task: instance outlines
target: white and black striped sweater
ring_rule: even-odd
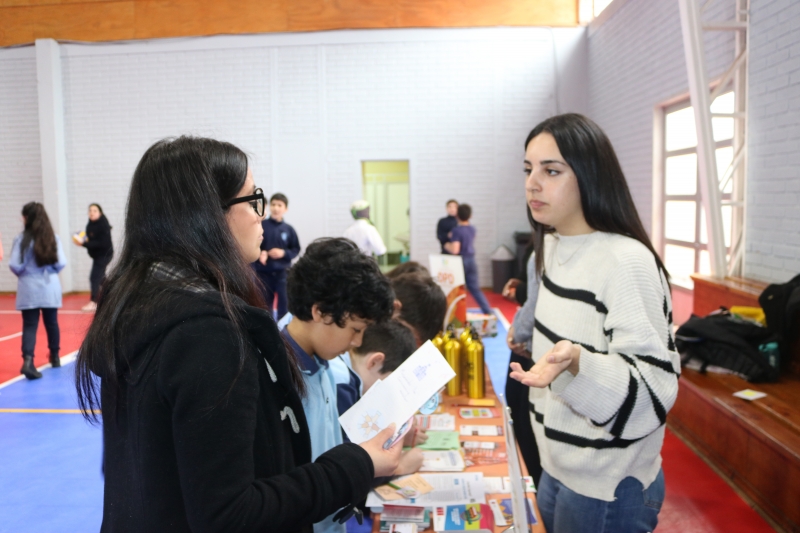
[[[627,476],[637,477],[646,488],[655,480],[660,468],[666,415],[677,397],[680,362],[672,337],[672,308],[668,285],[651,252],[636,240],[616,234],[596,232],[586,235],[568,237],[549,235],[544,239],[545,268],[536,309],[533,339],[533,359],[537,360],[562,338],[581,345],[580,369],[575,377],[565,370],[547,389],[530,389],[531,416],[544,470],[575,492],[593,498],[613,502],[616,485]]]

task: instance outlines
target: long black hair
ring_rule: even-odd
[[[529,134],[525,142],[525,150],[534,138],[543,133],[548,133],[553,136],[561,154],[576,176],[580,193],[582,211],[587,224],[595,230],[623,235],[635,239],[647,247],[653,255],[658,268],[669,278],[666,268],[654,248],[642,224],[617,157],[609,139],[597,124],[583,115],[570,113],[550,117],[535,127]],[[533,227],[534,248],[536,252],[536,271],[540,277],[544,269],[544,234],[555,232],[554,228],[535,221],[529,213],[529,219]]]
[[[38,202],[29,202],[23,206],[21,213],[25,219],[23,236],[20,248],[20,261],[22,262],[29,246],[33,243],[33,252],[36,263],[39,267],[58,263],[58,250],[54,232],[48,216],[43,205]]]
[[[97,313],[81,346],[76,364],[76,383],[79,404],[85,417],[91,421],[97,421],[95,411],[100,407],[99,388],[92,374],[103,377],[103,387],[113,401],[102,409],[114,409],[124,369],[117,354],[127,324],[142,324],[155,315],[169,297],[169,288],[159,283],[147,283],[152,265],[159,261],[176,267],[219,290],[227,315],[235,325],[241,370],[245,360],[246,331],[240,315],[239,299],[252,306],[264,307],[263,297],[257,287],[253,272],[243,257],[227,223],[225,204],[238,194],[246,181],[248,161],[244,152],[231,144],[210,139],[183,137],[158,141],[145,152],[134,173],[129,193],[125,223],[125,240],[120,259],[106,281],[98,303]],[[302,378],[298,369],[292,377],[302,392]],[[290,361],[290,368],[297,367]]]

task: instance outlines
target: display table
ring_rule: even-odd
[[[467,406],[468,399],[466,394],[454,397],[443,395],[443,400],[440,406],[441,410],[436,412],[447,413],[455,416],[456,432],[461,425],[484,425],[505,426],[502,414],[502,406],[493,389],[487,371],[486,373],[485,397],[495,399],[496,405],[491,409],[497,413],[497,417],[486,419],[464,419],[459,416],[459,409]],[[481,472],[487,477],[504,477],[509,475],[508,463],[497,464],[467,467],[464,472]],[[498,452],[506,452],[505,436],[489,437],[473,436],[465,437],[461,436],[460,440],[481,441],[490,441],[497,442],[499,446]],[[537,523],[530,528],[533,533],[545,533],[536,501],[536,494],[528,492],[526,496],[533,502],[533,511],[536,515]],[[498,494],[486,493],[486,500],[495,499],[499,501],[510,497],[510,494]],[[374,513],[373,533],[379,533],[380,527],[380,514]],[[511,526],[495,526],[495,532],[499,533]],[[527,468],[519,455],[523,474],[527,476]],[[432,527],[428,527],[425,532],[433,532]],[[518,454],[518,449],[513,452]]]

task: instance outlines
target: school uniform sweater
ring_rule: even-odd
[[[545,267],[536,305],[533,339],[533,358],[536,362],[559,341],[565,339],[581,346],[580,368],[576,376],[564,370],[547,389],[531,388],[529,396],[532,422],[544,470],[580,495],[613,502],[615,488],[623,478],[634,476],[646,487],[654,481],[660,469],[666,415],[676,400],[680,365],[672,335],[671,299],[666,278],[658,269],[652,253],[638,241],[621,235],[595,232],[587,235],[569,237],[549,235],[544,240]]]

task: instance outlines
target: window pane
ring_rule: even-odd
[[[710,253],[706,250],[700,250],[698,258],[699,262],[699,273],[707,275],[711,275],[710,260]],[[726,254],[726,266],[729,262],[730,258],[730,254]]]
[[[689,107],[667,114],[666,119],[666,150],[671,151],[680,149],[693,147],[697,145],[696,130],[693,107]]]
[[[733,138],[734,122],[734,118],[712,118],[712,124],[714,139],[716,141],[728,140]],[[728,92],[716,98],[710,107],[711,113],[733,113],[734,109],[734,92]]]
[[[733,147],[724,147],[716,150],[716,160],[718,176],[718,180],[722,180],[733,159]],[[732,188],[733,180],[731,179],[727,183],[723,192],[729,194],[732,192]]]
[[[707,275],[711,275],[710,260],[710,253],[706,250],[700,250],[698,259],[699,261],[699,268],[698,270],[700,274]]]
[[[697,158],[696,154],[688,154],[680,156],[670,157],[666,159],[665,185],[666,185],[666,195],[694,195],[697,191]]]
[[[734,109],[734,93],[731,91],[718,96],[712,103],[710,109],[712,113],[733,113]]]
[[[594,6],[594,16],[596,17],[610,4],[612,0],[593,0]]]
[[[696,205],[695,201],[667,201],[665,208],[665,238],[670,239],[679,240],[692,243],[695,241]]]
[[[726,248],[729,248],[731,244],[731,232],[732,206],[726,205],[721,207],[721,214],[722,218],[724,239]],[[700,226],[700,243],[704,244],[708,243],[705,211],[701,207]]]
[[[690,276],[694,272],[695,258],[695,253],[694,249],[685,247],[667,244],[665,247],[665,256],[664,260],[665,266],[673,281],[683,286],[693,287],[693,283]]]

